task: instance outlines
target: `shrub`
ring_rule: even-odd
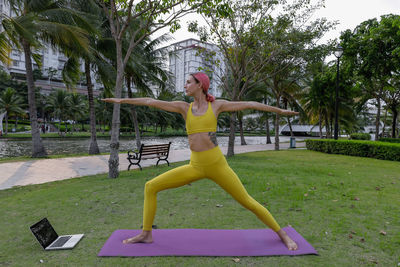
[[[396,143],[400,143],[400,138],[379,138],[379,141],[383,142]]]
[[[368,133],[354,133],[350,135],[350,139],[353,140],[371,140],[371,135]]]
[[[317,151],[333,154],[340,154],[353,156],[368,157],[379,159],[396,161],[400,161],[400,144],[389,143],[385,142],[368,141],[348,140],[338,140],[328,139],[322,140],[310,139],[306,141],[306,145],[307,149]]]

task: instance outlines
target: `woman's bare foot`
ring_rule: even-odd
[[[298,246],[297,245],[287,234],[284,230],[280,229],[277,233],[280,238],[281,238],[282,242],[286,245],[289,250],[297,250]]]
[[[138,235],[131,238],[130,238],[123,240],[124,245],[125,244],[140,243],[152,243],[153,241],[152,236],[152,232],[150,231],[142,231],[142,233]]]

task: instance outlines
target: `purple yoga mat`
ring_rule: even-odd
[[[123,256],[127,257],[138,256],[261,256],[284,255],[291,255],[318,254],[316,250],[299,234],[292,227],[285,227],[284,229],[287,233],[298,245],[298,250],[294,251],[289,251],[276,234],[271,229],[226,230],[190,229],[157,229],[153,230],[153,238],[154,242],[150,244],[139,243],[133,244],[122,244],[123,240],[139,234],[142,230],[117,230],[113,232],[100,251],[98,256]]]

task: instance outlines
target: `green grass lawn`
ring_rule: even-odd
[[[318,250],[320,256],[240,257],[240,262],[235,263],[232,257],[170,257],[104,258],[96,256],[104,243],[115,229],[138,229],[142,223],[143,189],[146,181],[171,168],[166,166],[146,168],[142,171],[122,172],[118,179],[109,179],[106,174],[79,178],[45,184],[14,188],[0,191],[0,241],[0,266],[214,266],[397,266],[400,261],[400,164],[396,162],[326,154],[304,150],[285,150],[241,154],[229,159],[229,163],[239,176],[250,194],[269,209],[282,227],[290,224]],[[158,196],[158,209],[155,221],[159,228],[247,229],[264,227],[255,215],[243,208],[221,189],[209,180],[202,180],[190,185],[161,192]],[[84,233],[85,236],[74,250],[44,252],[31,234],[28,226],[46,216],[60,234]],[[172,167],[184,164],[176,162]],[[217,204],[224,205],[218,208]]]

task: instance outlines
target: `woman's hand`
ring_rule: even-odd
[[[292,116],[300,114],[298,113],[300,112],[296,112],[288,110],[283,110],[279,113],[282,115],[287,116]]]
[[[105,99],[101,99],[101,101],[111,103],[121,104],[122,103],[122,99],[118,98],[103,98]]]

